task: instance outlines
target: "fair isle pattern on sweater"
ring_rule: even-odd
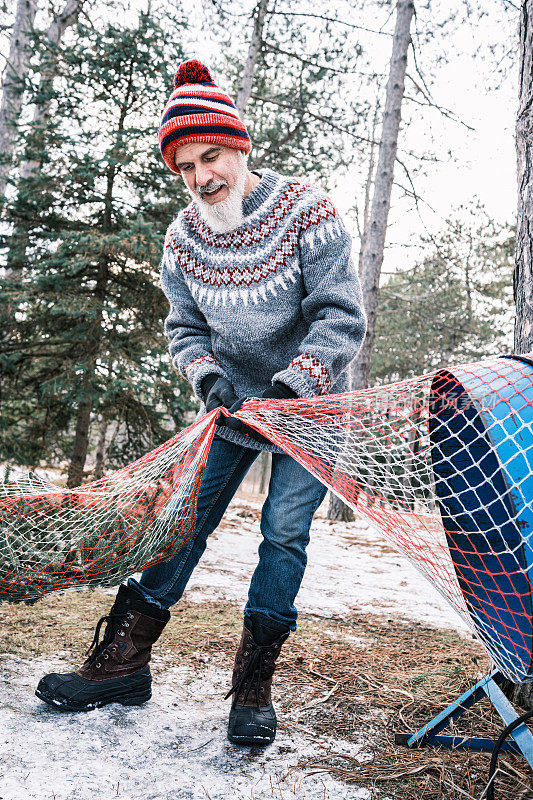
[[[304,373],[307,373],[316,386],[318,395],[329,393],[332,384],[330,375],[326,367],[317,359],[306,352],[291,361],[288,368],[295,368],[300,370]]]
[[[269,242],[281,220],[287,217],[289,211],[310,187],[301,183],[291,182],[281,194],[277,205],[271,209],[271,216],[252,229],[237,230],[225,235],[214,235],[201,218],[195,206],[188,206],[183,213],[184,219],[191,229],[199,235],[207,247],[223,248],[219,258],[215,252],[209,263],[205,263],[205,254],[200,248],[195,250],[193,240],[186,236],[178,242],[174,231],[170,227],[167,233],[166,245],[171,246],[193,296],[201,301],[205,295],[207,304],[232,301],[233,306],[240,298],[246,306],[249,300],[257,304],[261,299],[266,300],[267,291],[277,298],[277,287],[287,290],[286,282],[295,282],[294,273],[300,268],[295,258],[299,236],[303,233],[308,247],[313,248],[316,234],[322,243],[342,235],[341,223],[335,219],[336,211],[328,197],[321,197],[314,207],[305,208],[301,218],[293,217],[276,244],[276,249],[272,252]],[[253,265],[246,263],[240,267],[238,260],[239,250],[258,248],[257,259]],[[230,267],[222,254],[223,250],[235,248],[235,263]],[[239,287],[228,293],[226,286]],[[263,283],[255,289],[253,284]],[[260,246],[267,242],[267,248]]]
[[[206,355],[198,357],[184,367],[184,376],[192,383],[192,376],[197,369],[201,367],[201,365],[207,365],[216,366],[218,363],[214,357],[210,355]]]
[[[365,332],[359,281],[351,256],[351,240],[332,201],[320,190],[298,179],[284,177],[271,170],[263,170],[259,183],[243,201],[244,224],[227,234],[214,234],[204,222],[194,202],[181,212],[167,230],[160,282],[171,306],[165,325],[174,365],[191,384],[202,405],[199,414],[205,413],[200,381],[211,372],[226,376],[239,397],[259,397],[275,379],[286,383],[301,397],[347,391],[346,368],[358,351]],[[262,445],[230,429],[218,429],[220,436],[252,448],[282,452],[273,445]]]

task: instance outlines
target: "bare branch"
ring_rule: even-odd
[[[299,123],[291,129],[288,132],[282,139],[277,142],[275,147],[270,148],[257,158],[249,165],[249,169],[253,170],[259,167],[272,155],[283,146],[296,136],[303,123],[303,118],[300,118]]]
[[[393,184],[399,188],[404,192],[407,197],[412,197],[416,202],[420,202],[425,204],[432,212],[436,213],[434,208],[426,200],[409,188],[397,181],[394,181]]]
[[[336,68],[320,64],[305,58],[294,52],[284,50],[268,42],[263,42],[264,48],[269,50],[295,59],[309,66],[315,67],[319,69],[339,74],[364,74],[358,69],[351,70],[347,69],[336,69]],[[366,73],[370,75],[375,76],[375,73]]]
[[[271,11],[271,15],[292,16],[311,18],[314,18],[343,25],[348,27],[383,36],[392,37],[393,34],[380,30],[371,29],[341,20],[316,14],[300,12]]]
[[[430,90],[420,69],[418,66],[417,55],[413,40],[411,38],[411,48],[413,55],[413,59],[415,70],[421,81],[425,91],[425,97],[430,101],[434,102],[432,99]],[[422,91],[421,89],[418,90]]]
[[[431,107],[436,109],[446,118],[463,126],[468,130],[473,132],[475,129],[459,118],[452,111],[441,106],[430,100],[430,101],[423,102],[415,98],[405,94],[404,99],[424,107]]]
[[[399,159],[397,155],[396,156],[395,161],[400,164],[404,171],[409,182],[411,189],[412,194],[419,217],[421,220],[420,210],[418,204],[421,198],[416,190],[412,179],[409,171],[407,167],[403,161]]]
[[[221,3],[216,0],[211,0],[212,5],[221,16],[222,17],[226,16],[239,17],[248,17],[250,13],[246,12],[235,12],[229,11],[224,8]]]
[[[359,141],[376,144],[371,139],[359,135],[333,122],[331,119],[315,113],[306,108],[299,107],[292,104],[283,102],[268,98],[264,98],[259,95],[252,94],[251,97],[257,101],[275,105],[279,107],[289,109],[294,111],[298,111],[304,116],[309,116],[322,122],[328,125],[333,129],[344,133]]]

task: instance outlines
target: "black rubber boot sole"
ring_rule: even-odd
[[[148,665],[141,670],[129,676],[101,681],[90,681],[74,673],[63,675],[52,673],[43,677],[40,681],[35,693],[38,698],[59,710],[78,712],[87,711],[113,703],[119,703],[126,706],[135,706],[143,704],[151,698],[151,675]]]
[[[275,739],[277,723],[276,714],[271,702],[269,705],[260,709],[256,707],[234,706],[230,709],[228,728],[228,738],[231,743],[239,745],[262,747],[272,743]]]

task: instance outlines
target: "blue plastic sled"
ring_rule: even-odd
[[[514,681],[533,680],[533,360],[528,356],[493,359],[463,368],[439,371],[433,379],[430,406],[430,444],[436,491],[444,528],[459,584],[478,634],[496,663],[504,673]]]

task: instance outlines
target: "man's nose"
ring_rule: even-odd
[[[206,185],[209,181],[213,179],[214,175],[213,170],[207,165],[202,164],[196,166],[195,175],[196,185],[201,187]]]

